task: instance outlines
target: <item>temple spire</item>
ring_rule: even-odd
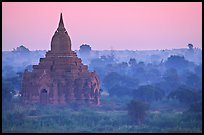
[[[61,12],[60,17],[60,21],[59,22],[58,29],[56,30],[61,31],[66,31],[64,27],[63,19],[62,14]]]

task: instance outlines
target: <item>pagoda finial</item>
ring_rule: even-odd
[[[65,31],[63,20],[62,13],[60,15],[60,19],[58,29],[56,30],[61,31]]]

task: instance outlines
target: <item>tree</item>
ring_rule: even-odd
[[[144,86],[140,86],[137,90],[134,91],[133,95],[135,99],[147,102],[157,101],[162,99],[163,98],[165,94],[163,90],[158,87],[151,85],[142,85]]]
[[[84,64],[89,65],[91,56],[91,47],[90,46],[86,44],[82,44],[80,47],[79,51],[79,55],[82,60]]]
[[[91,52],[91,48],[90,45],[84,44],[83,43],[80,47],[80,51],[79,49],[80,54],[84,54],[82,53],[89,54]]]
[[[128,63],[126,62],[122,62],[117,64],[117,69],[119,73],[124,75],[125,74],[127,73],[128,65]]]
[[[138,65],[133,68],[132,69],[132,75],[133,77],[137,77],[141,83],[144,82],[148,81],[147,80],[147,76],[146,73],[147,75],[145,68],[146,70],[146,68],[138,64]]]
[[[129,62],[127,63],[132,67],[136,66],[137,63],[135,58],[130,58]]]
[[[185,56],[172,55],[169,57],[168,58],[165,63],[165,66],[168,68],[176,68],[178,70],[183,70],[183,69],[188,67],[190,63],[189,64],[189,60],[188,62],[184,57]]]
[[[17,53],[15,52],[25,53],[29,53],[31,51],[29,49],[22,45],[20,46],[15,49],[14,48],[12,52]]]
[[[180,101],[180,102],[184,104],[189,105],[195,102],[199,101],[200,97],[199,99],[199,94],[198,94],[192,90],[191,90],[185,86],[181,85],[183,86],[181,86],[177,89],[176,90],[171,92],[168,96],[168,98],[176,99]]]
[[[193,48],[193,44],[188,44],[189,49],[192,50]]]
[[[140,125],[144,123],[144,121],[146,114],[146,110],[147,112],[149,108],[149,104],[142,102],[133,100],[127,105],[128,113],[129,117],[137,124]]]
[[[165,86],[165,88],[164,86],[166,92],[168,93],[174,90],[180,85],[181,81],[180,76],[178,74],[176,69],[172,68],[169,69],[168,68],[164,74],[163,73],[163,78]],[[173,86],[175,87],[172,87]]]
[[[116,62],[116,59],[114,55],[112,54],[110,55],[105,56],[103,55],[101,56],[101,60],[105,62],[107,64],[112,64]]]
[[[202,89],[202,80],[203,79],[199,78],[199,76],[193,73],[189,73],[187,76],[186,81],[185,82],[188,87],[194,89],[198,89],[196,90]]]
[[[104,77],[104,78],[103,82],[105,87],[110,90],[114,85],[115,87],[115,85],[120,83],[121,77],[118,73],[114,72],[112,72],[110,73]]]
[[[121,75],[115,72],[112,72],[105,76],[105,77],[103,81],[104,85],[108,90],[111,96],[112,95],[123,96],[124,94],[127,95],[132,95],[131,91],[138,86],[139,83],[137,79],[133,78],[131,78],[125,75]]]
[[[156,82],[160,82],[161,80],[161,75],[160,71],[156,68],[148,68],[147,73],[147,77],[148,81],[155,83]]]
[[[199,76],[199,78],[203,79],[202,78],[202,64],[197,65],[194,69],[195,70],[195,74]]]

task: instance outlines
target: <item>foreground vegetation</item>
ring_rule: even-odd
[[[135,124],[135,123],[128,114],[128,111],[125,109],[114,107],[116,108],[108,109],[109,104],[99,106],[80,104],[73,103],[68,105],[59,106],[47,105],[41,105],[35,104],[23,105],[18,102],[16,102],[4,108],[3,113],[2,122],[3,122],[2,126],[3,132],[39,132],[61,132],[59,133],[68,132],[202,132],[202,114],[200,113],[187,112],[183,113],[175,111],[163,110],[165,111],[154,111],[152,110],[148,111],[147,115],[143,124],[139,125]],[[115,103],[110,106],[117,106]]]

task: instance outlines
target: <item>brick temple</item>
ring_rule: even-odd
[[[75,101],[85,101],[90,103],[94,103],[98,105],[100,104],[100,82],[98,77],[95,72],[88,72],[88,66],[82,64],[82,59],[78,58],[75,52],[71,50],[71,40],[64,26],[63,20],[62,13],[61,13],[58,27],[52,38],[51,43],[51,49],[46,53],[45,58],[40,58],[40,61],[38,65],[33,65],[33,70],[30,72],[27,70],[24,71],[22,82],[22,101],[25,103],[33,103],[56,104],[63,104]]]

